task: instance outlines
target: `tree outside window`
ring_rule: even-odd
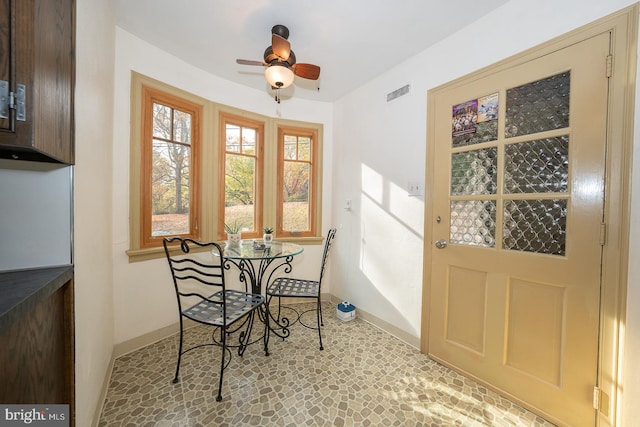
[[[189,217],[190,184],[191,126],[191,114],[157,103],[153,103],[153,162],[152,185],[152,236],[157,236],[187,234],[190,230]]]

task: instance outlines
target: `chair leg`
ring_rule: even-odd
[[[272,297],[271,297],[267,295],[265,299],[264,305],[265,307],[265,318],[267,327],[266,332],[265,343],[265,347],[267,346],[270,338],[271,329],[268,322],[269,322],[271,314],[269,304]]]
[[[265,326],[263,338],[264,342],[264,346],[265,356],[269,356],[268,345],[270,332],[269,323],[269,315],[270,317],[268,306],[266,302],[265,302],[264,306],[265,312]]]
[[[282,324],[286,323],[284,322],[281,323],[281,296],[278,296],[278,315],[277,317],[279,325]],[[284,335],[282,338],[283,342],[285,339]]]
[[[241,332],[240,337],[240,344],[238,350],[238,356],[242,357],[250,340],[250,334],[252,330],[255,313],[255,311],[249,315],[248,324],[245,331]]]
[[[221,326],[222,353],[221,360],[221,364],[218,394],[215,401],[219,401],[218,402],[222,400],[221,390],[223,381],[223,375],[225,366],[226,348],[226,331],[225,327]]]
[[[321,307],[320,299],[318,296],[317,301],[317,321],[318,331],[320,346],[320,350],[324,350],[322,342],[321,330],[321,326],[323,326],[322,322],[322,318]]]
[[[179,379],[179,371],[181,360],[183,345],[183,322],[182,317],[181,315],[179,319],[180,327],[180,340],[179,344],[178,357],[175,374],[174,378],[172,381],[173,385],[174,384],[178,383]]]

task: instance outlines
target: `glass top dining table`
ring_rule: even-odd
[[[295,256],[303,252],[304,248],[300,245],[294,243],[273,241],[265,244],[261,241],[243,240],[238,245],[232,246],[226,244],[222,246],[224,258],[238,260],[242,259],[249,260],[274,259],[281,258],[285,258],[289,256]]]
[[[241,240],[238,245],[221,244],[226,269],[230,269],[232,264],[238,268],[240,281],[250,286],[252,292],[262,294],[262,290],[266,287],[275,273],[291,273],[293,258],[304,251],[303,246],[294,243],[274,241],[266,244],[258,240]]]

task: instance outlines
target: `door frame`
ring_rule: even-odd
[[[606,239],[603,248],[600,311],[600,331],[597,379],[599,390],[598,426],[618,426],[622,397],[620,386],[622,382],[621,369],[624,344],[624,320],[626,316],[626,306],[630,219],[630,201],[636,74],[639,3],[619,11],[532,48],[472,73],[429,90],[427,96],[427,138],[424,219],[422,313],[420,347],[421,352],[428,354],[431,278],[431,268],[434,235],[432,236],[434,175],[435,125],[435,104],[438,93],[481,79],[491,74],[517,66],[602,33],[611,31],[612,74],[609,80],[609,98],[607,132],[607,152],[605,184],[605,207]],[[521,406],[532,409],[526,402],[515,400]],[[490,385],[482,384],[492,389]]]

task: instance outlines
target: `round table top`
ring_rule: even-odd
[[[239,245],[231,246],[226,242],[221,246],[223,250],[223,257],[230,259],[240,259],[251,260],[270,259],[283,258],[300,254],[304,250],[303,246],[294,243],[273,241],[266,244],[260,240],[242,240]]]

